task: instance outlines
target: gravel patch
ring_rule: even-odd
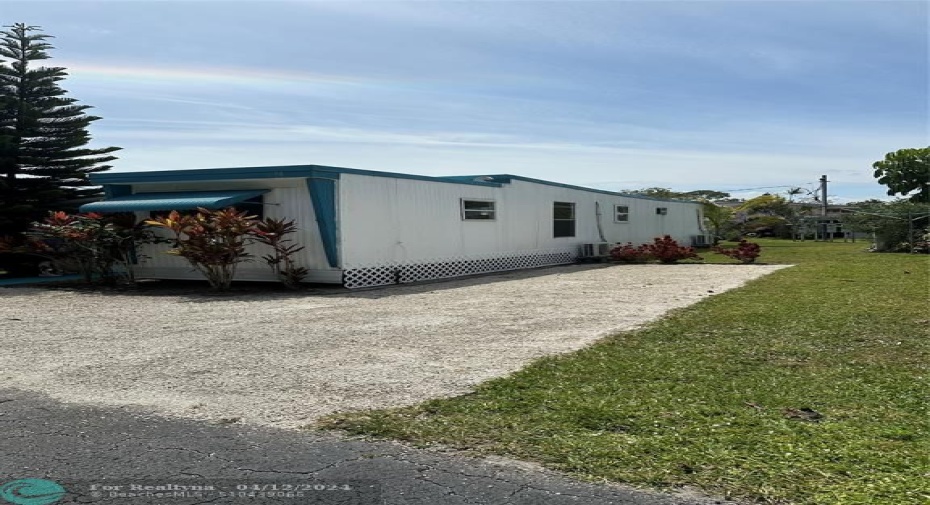
[[[570,266],[411,286],[398,286],[366,291],[334,291],[296,295],[260,293],[234,296],[143,296],[131,294],[87,293],[29,288],[0,289],[0,386],[41,392],[61,401],[102,405],[141,405],[168,415],[294,428],[333,411],[402,406],[431,398],[463,394],[478,383],[516,371],[538,357],[577,350],[606,335],[654,320],[673,308],[683,307],[779,269],[783,266],[691,265]]]

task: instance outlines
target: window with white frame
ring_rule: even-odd
[[[496,202],[492,200],[461,199],[461,212],[462,220],[496,220]]]
[[[667,207],[659,207],[657,208],[656,209],[656,214],[659,215],[667,215],[668,211]]]
[[[615,205],[615,222],[620,223],[625,223],[629,222],[629,207],[625,205]]]
[[[575,237],[575,203],[567,202],[554,202],[553,209],[553,236],[557,238],[560,237]]]

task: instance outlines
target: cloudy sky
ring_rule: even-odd
[[[458,1],[193,1],[179,2],[145,1],[65,2],[0,0],[0,24],[29,23],[56,37],[53,63],[70,70],[63,87],[104,118],[92,130],[98,145],[122,145],[117,171],[299,164],[317,164],[433,175],[508,173],[614,190],[659,186],[683,190],[714,188],[745,196],[797,186],[813,189],[821,174],[828,174],[832,198],[841,202],[885,195],[871,176],[870,164],[891,150],[928,145],[928,3],[921,1]]]

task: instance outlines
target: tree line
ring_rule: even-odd
[[[749,233],[784,238],[805,238],[822,237],[825,233],[818,221],[822,204],[818,197],[800,188],[792,188],[781,194],[768,193],[744,200],[733,198],[726,192],[715,190],[676,191],[669,188],[653,187],[636,190],[628,190],[623,193],[675,200],[694,200],[702,203],[705,222],[709,232],[717,240],[737,240]],[[875,238],[875,249],[882,251],[917,252],[930,252],[930,207],[920,189],[920,168],[915,169],[915,152],[919,157],[921,150],[909,149],[889,154],[886,159],[876,163],[885,177],[893,171],[899,182],[888,190],[889,195],[902,194],[908,197],[890,201],[872,200],[829,206],[828,219],[838,221],[844,232],[863,233]],[[904,166],[911,169],[899,170],[895,168]],[[909,170],[913,172],[910,178],[905,174]],[[930,173],[928,166],[924,173]]]

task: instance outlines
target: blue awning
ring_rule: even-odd
[[[259,190],[239,190],[217,191],[186,192],[141,193],[116,197],[101,201],[85,204],[80,207],[80,212],[87,212],[110,213],[114,212],[192,210],[200,207],[208,209],[221,209],[263,194],[269,190],[261,189]]]

